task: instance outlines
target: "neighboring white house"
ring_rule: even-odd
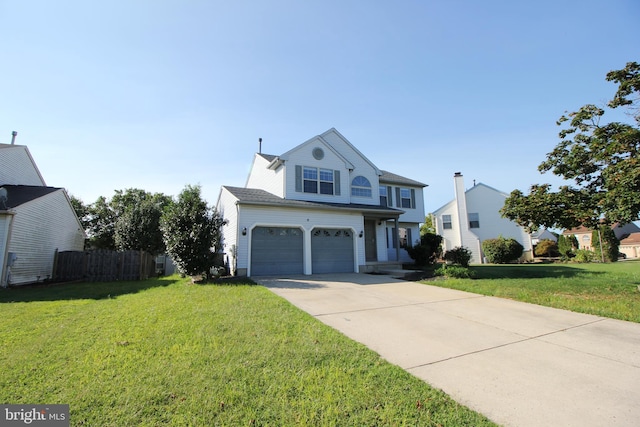
[[[223,250],[234,274],[251,276],[375,271],[387,263],[399,263],[411,260],[402,246],[419,240],[419,224],[424,221],[423,183],[381,170],[368,159],[334,128],[314,137],[279,156],[256,153],[245,187],[222,186],[216,208],[228,222],[223,228]]]
[[[552,240],[553,242],[557,242],[558,238],[555,234],[546,229],[541,229],[537,231],[532,233],[531,234],[531,240],[533,245],[536,246],[540,241],[545,240]]]
[[[440,208],[433,212],[436,234],[443,236],[443,248],[445,252],[456,247],[464,246],[472,252],[472,263],[483,263],[484,259],[481,245],[484,240],[498,237],[513,238],[523,245],[525,259],[532,258],[532,247],[531,238],[524,228],[519,226],[514,222],[500,216],[499,210],[503,207],[508,195],[487,185],[480,183],[465,191],[462,173],[454,173],[454,199]]]
[[[40,282],[52,278],[55,251],[83,250],[85,234],[65,190],[61,188],[47,187],[26,146],[0,144],[0,286],[19,285]]]

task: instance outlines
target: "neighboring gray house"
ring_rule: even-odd
[[[0,144],[0,286],[19,285],[41,282],[52,277],[55,251],[83,250],[85,234],[65,190],[61,188],[47,187],[26,146],[7,144]]]
[[[278,156],[256,153],[245,187],[222,186],[216,208],[228,222],[223,228],[224,251],[232,271],[239,275],[277,275],[375,271],[385,264],[394,264],[396,269],[402,261],[411,261],[402,246],[419,240],[419,225],[425,219],[423,190],[426,184],[381,170],[368,159],[335,129],[331,129]]]

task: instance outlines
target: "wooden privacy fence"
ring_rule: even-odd
[[[90,251],[64,251],[55,253],[54,262],[53,281],[75,281],[79,280],[100,282],[124,280],[142,280],[155,276],[155,257],[146,252],[137,250],[118,251],[102,250],[94,250]]]

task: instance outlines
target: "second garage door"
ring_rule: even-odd
[[[297,228],[275,227],[257,227],[252,230],[251,255],[251,276],[268,275],[303,274],[303,233],[301,229]]]
[[[325,273],[354,272],[354,259],[353,232],[349,229],[318,228],[313,230],[311,240],[312,247],[311,251],[312,255],[312,274]]]

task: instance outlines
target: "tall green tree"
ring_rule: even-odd
[[[619,242],[614,232],[610,226],[604,226],[602,225],[592,232],[591,240],[591,244],[596,255],[597,259],[607,262],[614,262],[618,260],[619,250]]]
[[[172,203],[171,198],[159,193],[153,194],[147,193],[134,202],[129,204],[123,209],[123,213],[116,219],[114,238],[116,247],[121,250],[132,249],[143,250],[155,255],[165,252],[165,247],[162,233],[160,227],[160,220],[164,210],[168,206]]]
[[[87,233],[90,238],[90,246],[100,249],[120,250],[131,249],[144,250],[156,255],[164,251],[164,244],[160,227],[160,218],[165,207],[172,202],[170,197],[160,193],[151,193],[141,189],[130,188],[125,190],[116,190],[111,200],[101,195],[93,204],[88,207],[88,222]]]
[[[433,215],[429,214],[425,216],[425,221],[423,224],[420,228],[420,235],[422,236],[426,234],[435,234],[436,232],[435,227],[433,223]]]
[[[542,226],[549,228],[571,228],[580,225],[595,228],[601,224],[628,223],[640,219],[640,65],[636,62],[628,62],[625,68],[608,72],[606,79],[618,84],[617,92],[608,104],[609,109],[624,108],[635,123],[612,122],[602,123],[604,109],[592,104],[583,106],[577,111],[563,115],[556,124],[565,127],[558,133],[561,141],[538,168],[541,173],[551,172],[572,183],[553,192],[550,184],[533,185],[528,196],[515,189],[507,199],[501,211],[502,215],[531,230],[535,230]]]
[[[118,217],[110,205],[108,200],[104,196],[100,196],[95,202],[88,207],[88,224],[87,233],[89,237],[90,246],[97,249],[105,249],[116,250],[115,239],[115,224]]]
[[[215,252],[221,247],[221,228],[225,221],[217,212],[208,206],[201,196],[201,190],[199,186],[187,186],[179,195],[176,201],[166,209],[161,219],[161,227],[167,252],[171,256],[179,271],[183,274],[192,276],[201,275],[208,276],[215,262]]]

